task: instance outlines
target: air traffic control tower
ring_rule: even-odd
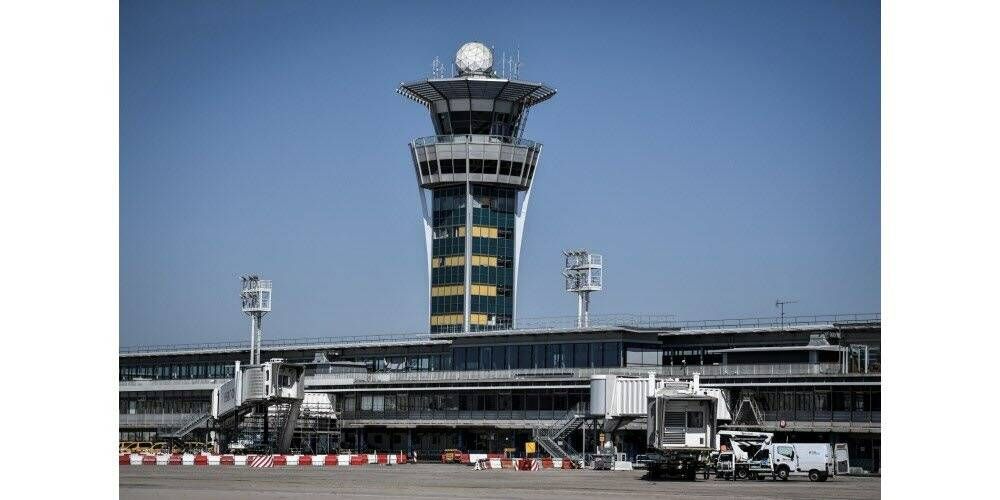
[[[410,144],[421,203],[426,245],[430,303],[430,332],[461,332],[514,327],[519,259],[523,230],[532,184],[542,147],[540,143],[522,137],[530,107],[551,98],[557,91],[547,85],[517,80],[516,74],[500,76],[494,70],[494,58],[490,48],[480,42],[470,42],[461,46],[456,54],[454,74],[449,78],[439,73],[428,79],[400,84],[398,93],[427,107],[436,135],[415,139]]]

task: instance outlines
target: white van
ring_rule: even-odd
[[[808,476],[811,481],[826,481],[834,472],[834,457],[832,445],[823,443],[774,443],[762,447],[754,456],[750,463],[750,473],[757,477],[764,477],[770,475],[779,479],[786,480],[791,476]]]

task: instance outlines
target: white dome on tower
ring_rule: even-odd
[[[493,67],[493,54],[489,47],[479,42],[469,42],[462,45],[458,50],[455,57],[455,63],[459,70],[460,74],[475,74],[488,75],[492,73]]]

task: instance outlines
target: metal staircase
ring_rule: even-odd
[[[182,423],[180,428],[159,433],[162,437],[178,439],[182,438],[194,430],[207,422],[211,417],[210,413],[201,414],[197,414],[190,419]]]
[[[732,425],[754,427],[758,427],[764,425],[764,414],[760,407],[753,390],[743,390],[741,393],[741,398],[732,414]]]
[[[578,460],[581,458],[581,454],[575,450],[566,438],[580,427],[586,421],[586,410],[583,404],[579,404],[551,426],[533,429],[533,435],[536,442],[550,455],[555,458]]]

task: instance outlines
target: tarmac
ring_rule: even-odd
[[[436,464],[409,464],[392,466],[329,467],[293,466],[264,469],[230,466],[119,465],[119,490],[121,499],[217,499],[221,500],[337,498],[462,499],[521,499],[536,498],[559,499],[618,498],[684,498],[815,499],[880,499],[881,481],[879,477],[837,476],[824,483],[809,482],[807,478],[794,477],[787,481],[731,481],[699,478],[695,481],[652,481],[643,479],[644,471],[543,470],[538,471],[476,470],[469,466]]]

